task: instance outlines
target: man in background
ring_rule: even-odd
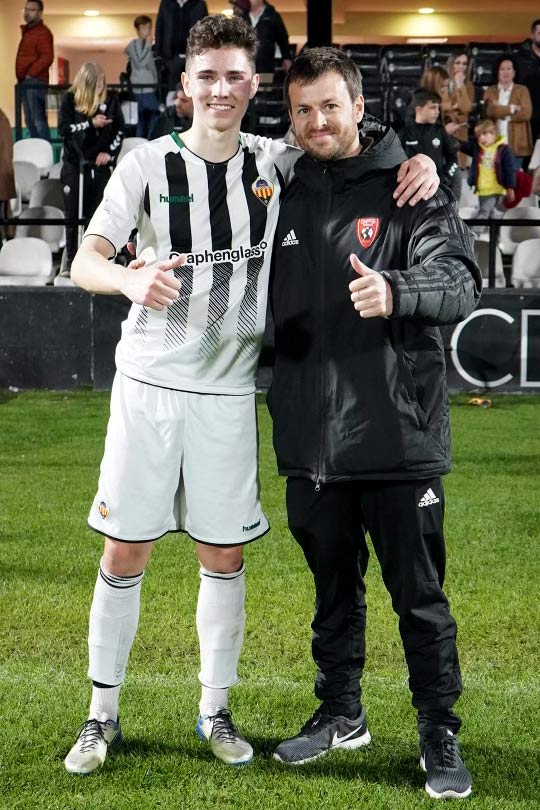
[[[21,26],[22,37],[17,51],[15,68],[17,80],[20,86],[26,124],[31,137],[37,137],[50,140],[50,134],[46,112],[46,97],[49,78],[49,68],[54,58],[54,49],[52,32],[43,24],[42,17],[44,6],[42,0],[27,0],[24,10],[25,25]]]
[[[185,132],[191,125],[193,117],[193,102],[184,92],[183,87],[180,81],[176,87],[172,105],[168,106],[155,123],[150,132],[150,139],[154,139],[173,132]]]
[[[155,48],[157,57],[161,60],[161,100],[165,99],[168,91],[174,90],[178,78],[184,69],[187,39],[191,29],[196,23],[208,15],[208,9],[205,0],[161,0],[156,21],[155,38]]]
[[[533,143],[540,137],[540,19],[535,19],[531,25],[531,36],[522,44],[520,49],[517,54],[518,67],[519,71],[519,81],[528,88],[531,97],[532,107],[532,115],[530,121],[532,131]]]
[[[131,84],[135,85],[133,93],[137,101],[138,115],[137,119],[136,136],[148,138],[149,133],[159,117],[159,106],[156,91],[158,83],[158,75],[154,57],[152,41],[152,19],[146,15],[138,15],[134,21],[134,26],[137,32],[137,37],[129,42],[125,50],[128,59],[129,73]],[[148,86],[143,86],[148,82]]]
[[[275,62],[275,47],[278,46],[282,57],[282,65],[285,71],[291,66],[289,38],[287,30],[281,16],[272,5],[261,0],[251,0],[251,9],[243,13],[244,19],[251,24],[257,33],[258,45],[256,60],[256,70],[261,76],[261,82],[271,82],[273,78]]]

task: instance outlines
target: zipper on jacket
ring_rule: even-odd
[[[321,366],[320,389],[321,422],[320,429],[320,441],[317,474],[317,478],[314,491],[319,492],[321,487],[323,461],[324,457],[325,431],[325,367],[324,363],[325,355],[325,323],[324,319],[325,307],[325,297],[326,281],[325,277],[326,259],[323,248],[328,235],[328,224],[329,216],[332,206],[332,186],[330,181],[329,186],[329,193],[327,196],[327,203],[323,219],[324,225],[322,232],[321,249],[320,251],[322,271],[320,275],[321,279],[320,292],[320,306],[322,327],[320,330],[320,354]],[[324,175],[327,171],[326,165],[323,170]]]

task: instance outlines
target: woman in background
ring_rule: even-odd
[[[107,90],[104,71],[96,62],[86,62],[79,68],[72,85],[64,96],[59,114],[58,131],[64,141],[63,164],[60,178],[64,184],[66,218],[79,218],[79,178],[81,171],[84,175],[82,215],[89,220],[101,200],[119,150],[123,136],[124,122],[117,94]],[[69,277],[72,262],[78,247],[77,226],[73,225],[66,228],[66,250],[67,260],[61,274]]]
[[[493,71],[493,84],[486,88],[484,95],[485,109],[485,116],[496,121],[498,133],[504,137],[515,157],[516,169],[520,168],[524,158],[532,154],[533,146],[530,122],[532,107],[529,91],[526,86],[514,82],[517,74],[516,63],[512,55],[502,55],[496,60]]]
[[[460,141],[468,141],[468,120],[474,104],[474,86],[470,78],[470,61],[466,50],[459,50],[449,57],[447,65],[447,71],[449,75],[449,97],[451,105],[446,114],[449,120],[459,126],[452,134]]]

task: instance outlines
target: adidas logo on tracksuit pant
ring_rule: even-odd
[[[422,508],[436,503],[439,503],[439,499],[431,488],[429,488],[419,501],[418,507]]]

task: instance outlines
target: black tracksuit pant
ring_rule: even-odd
[[[317,493],[312,480],[290,477],[287,482],[287,505],[289,528],[302,549],[315,581],[316,595],[312,645],[313,656],[318,669],[314,691],[330,714],[356,717],[361,703],[360,681],[365,661],[366,604],[364,578],[369,560],[364,531],[369,533],[382,570],[382,576],[397,616],[407,664],[413,705],[418,711],[418,723],[421,736],[433,725],[444,725],[457,733],[462,722],[451,710],[462,689],[456,642],[456,625],[442,588],[445,571],[445,548],[443,532],[444,497],[441,478],[418,481],[353,481],[323,484]]]
[[[86,167],[84,176],[83,199],[83,215],[87,220],[91,217],[102,200],[105,187],[111,175],[111,167],[107,165],[102,167]],[[64,161],[61,172],[61,180],[64,185],[65,214],[67,219],[77,219],[79,215],[79,167]],[[69,271],[78,248],[78,225],[66,226],[66,242],[67,268]]]

